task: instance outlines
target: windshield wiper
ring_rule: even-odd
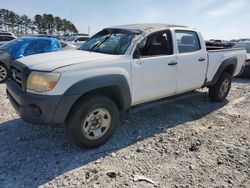
[[[99,46],[109,39],[111,37],[112,33],[111,34],[107,36],[101,41],[93,46],[89,51],[89,52],[93,52],[95,48],[99,47]]]

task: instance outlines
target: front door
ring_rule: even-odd
[[[167,30],[151,34],[140,42],[138,46],[139,50],[140,57],[132,59],[132,80],[133,102],[132,100],[133,105],[165,97],[175,94],[177,85],[177,66],[177,58],[173,53],[173,49],[171,33]]]

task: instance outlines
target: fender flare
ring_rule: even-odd
[[[205,86],[206,87],[207,86],[211,86],[215,84],[219,79],[221,75],[227,67],[231,66],[232,64],[234,67],[232,74],[233,75],[234,75],[236,70],[237,64],[238,61],[236,57],[232,57],[232,58],[227,59],[223,61],[221,65],[219,67],[212,80],[212,81],[205,83],[204,87]]]
[[[106,75],[93,77],[81,80],[70,87],[65,93],[65,95],[75,95],[80,94],[82,95],[89,92],[100,88],[109,87],[114,87],[121,100],[122,109],[125,109],[129,107],[131,103],[131,97],[130,88],[126,78],[122,75],[116,74],[112,74],[110,75]]]
[[[112,74],[110,75],[96,76],[81,80],[76,83],[66,90],[66,91],[63,95],[59,105],[58,106],[55,114],[54,115],[53,121],[56,122],[60,122],[65,121],[68,114],[73,106],[77,100],[85,94],[92,91],[103,88],[107,87],[111,87],[115,89],[115,94],[117,97],[119,101],[119,105],[121,110],[124,111],[128,109],[131,105],[131,97],[130,88],[127,79],[122,75],[116,74]]]

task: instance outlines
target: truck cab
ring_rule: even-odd
[[[201,33],[195,29],[183,26],[162,24],[133,24],[106,28],[92,37],[81,46],[79,50],[49,53],[21,58],[16,61],[11,68],[11,78],[7,82],[7,94],[13,106],[25,121],[36,124],[64,125],[74,143],[80,147],[98,147],[109,139],[119,122],[119,114],[123,113],[140,106],[160,100],[169,100],[169,98],[178,97],[199,88],[208,87],[211,100],[218,102],[223,101],[229,93],[232,77],[239,74],[245,65],[246,51],[242,49],[235,49],[207,50]]]

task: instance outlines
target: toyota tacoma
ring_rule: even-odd
[[[55,52],[29,56],[17,60],[11,67],[11,76],[7,83],[7,94],[12,105],[24,121],[34,124],[64,125],[73,142],[80,147],[95,148],[106,142],[111,136],[119,122],[119,115],[151,103],[180,97],[202,87],[209,87],[209,96],[212,101],[222,102],[229,93],[232,77],[240,74],[245,65],[246,53],[245,49],[207,49],[201,33],[195,29],[183,26],[162,24],[133,24],[106,28],[96,34],[83,44],[78,50]]]

